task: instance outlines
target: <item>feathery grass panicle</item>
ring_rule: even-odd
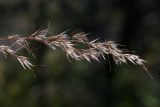
[[[119,45],[112,41],[108,41],[100,42],[96,39],[91,41],[88,40],[87,35],[89,35],[83,32],[77,33],[71,36],[69,35],[65,32],[55,35],[47,30],[46,29],[44,30],[39,30],[29,36],[22,37],[18,35],[13,35],[6,38],[3,40],[10,40],[14,41],[12,45],[10,46],[8,46],[0,45],[0,52],[2,52],[6,58],[7,54],[9,54],[15,57],[20,63],[23,67],[25,69],[31,69],[32,66],[35,66],[28,60],[30,59],[24,56],[18,56],[17,54],[17,50],[22,49],[26,49],[29,53],[33,54],[29,45],[29,41],[38,41],[54,50],[58,48],[62,49],[67,56],[68,57],[74,59],[78,61],[84,59],[85,59],[90,62],[91,62],[92,59],[101,62],[99,58],[103,58],[105,61],[105,55],[111,55],[116,64],[128,63],[126,62],[129,61],[134,64],[137,65],[141,66],[150,76],[152,78],[153,78],[146,68],[144,64],[145,60],[142,59],[137,55],[132,54],[127,52],[128,51],[123,50],[118,47]],[[14,45],[17,44],[21,47],[15,51],[10,48]],[[86,46],[83,48],[78,48],[77,45],[79,45],[82,44]]]

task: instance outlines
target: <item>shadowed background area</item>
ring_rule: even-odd
[[[57,34],[67,30],[69,33],[82,31],[89,33],[88,38],[91,40],[96,38],[100,38],[100,41],[109,40],[116,41],[117,43],[125,45],[125,48],[132,50],[142,58],[148,61],[146,64],[148,69],[154,78],[154,80],[150,79],[146,72],[139,67],[129,63],[117,66],[110,57],[109,61],[104,61],[100,63],[93,60],[91,64],[86,61],[75,61],[73,60],[69,61],[64,53],[59,49],[54,51],[39,43],[32,43],[32,49],[36,56],[35,60],[31,55],[27,57],[31,57],[33,64],[37,65],[32,71],[24,70],[18,62],[13,58],[9,56],[6,60],[2,55],[0,58],[0,107],[77,107],[160,107],[160,59],[160,35],[160,5],[159,0],[0,0],[0,33],[1,37],[5,37],[9,35],[16,34],[24,36],[30,35],[40,28],[45,30],[48,26],[49,21],[50,23],[50,31]],[[21,53],[27,55],[23,50]]]

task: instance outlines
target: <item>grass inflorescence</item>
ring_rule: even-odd
[[[31,48],[30,47],[30,41],[37,41],[47,46],[53,50],[55,50],[58,48],[62,49],[67,56],[69,58],[70,58],[74,59],[78,61],[84,59],[85,59],[90,62],[92,61],[90,60],[95,60],[101,62],[100,59],[100,58],[106,60],[105,54],[106,55],[111,55],[116,64],[128,63],[126,62],[129,61],[134,64],[137,65],[141,66],[150,76],[152,78],[153,78],[148,71],[144,64],[146,61],[142,59],[137,55],[133,54],[132,53],[119,48],[119,44],[117,44],[113,41],[109,41],[99,42],[98,39],[97,39],[90,41],[88,40],[87,35],[89,35],[83,32],[77,33],[71,36],[65,32],[63,32],[59,34],[56,35],[52,33],[45,29],[46,30],[39,30],[32,34],[28,36],[11,35],[6,38],[1,38],[0,40],[7,40],[12,41],[12,44],[9,46],[4,45],[0,45],[0,52],[3,53],[3,54],[6,58],[8,54],[14,57],[18,60],[25,70],[26,69],[31,69],[31,71],[33,66],[34,66],[30,61],[28,57],[20,55],[18,55],[18,51],[21,49],[25,49],[31,54],[34,56],[34,55]],[[20,47],[17,50],[11,48],[14,46],[17,45]],[[78,46],[79,44],[84,45],[85,45],[85,48],[79,48]]]

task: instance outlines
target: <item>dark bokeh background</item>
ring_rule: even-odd
[[[160,49],[160,5],[159,0],[0,0],[0,34],[4,37],[3,35],[17,34],[24,35],[28,35],[40,28],[47,28],[49,22],[51,23],[50,30],[51,31],[56,34],[67,30],[75,32],[80,31],[91,33],[88,37],[93,40],[98,37],[102,40],[113,40],[119,43],[126,45],[126,49],[135,50],[137,54],[148,61],[147,66],[149,70],[155,79],[154,80],[150,79],[146,72],[139,67],[131,64],[119,66],[115,65],[111,58],[111,71],[110,71],[108,62],[99,63],[95,61],[91,64],[85,61],[77,62],[75,61],[69,62],[64,53],[59,50],[53,51],[40,44],[34,43],[36,58],[31,61],[39,66],[34,67],[34,71],[24,71],[20,64],[10,57],[7,59],[1,58],[0,65],[0,107],[160,107]]]

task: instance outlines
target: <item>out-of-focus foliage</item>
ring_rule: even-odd
[[[137,54],[148,61],[147,65],[149,70],[155,78],[152,81],[142,69],[129,64],[129,65],[116,66],[111,59],[111,71],[107,60],[102,63],[94,62],[91,64],[85,61],[75,62],[77,61],[69,61],[65,55],[61,50],[53,51],[42,45],[34,42],[34,52],[37,56],[34,63],[38,64],[34,69],[34,71],[24,71],[22,67],[12,58],[5,59],[1,56],[0,69],[0,107],[69,107],[160,107],[160,87],[159,82],[160,75],[159,71],[160,53],[160,36],[160,11],[159,6],[160,4],[158,0],[82,0],[0,0],[0,36],[14,34],[28,35],[40,28],[47,28],[49,22],[51,23],[50,30],[51,31],[56,34],[67,30],[75,32],[80,31],[84,31],[92,34],[88,36],[90,39],[99,38],[102,40],[113,40],[125,45],[130,49],[135,50]]]

